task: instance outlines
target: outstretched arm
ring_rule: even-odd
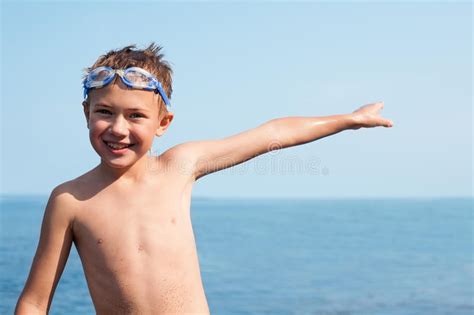
[[[38,247],[36,252],[28,278],[23,291],[18,301],[15,312],[16,315],[47,314],[49,310],[54,292],[67,261],[72,243],[72,212],[70,200],[70,196],[59,186],[52,192],[45,210]]]
[[[191,169],[196,179],[219,170],[236,165],[269,151],[275,150],[307,143],[335,134],[344,130],[375,127],[381,126],[392,127],[393,123],[389,120],[382,118],[379,113],[383,106],[383,102],[363,106],[352,113],[322,117],[290,117],[274,119],[255,128],[227,138],[217,140],[188,142],[170,149],[168,153],[172,156],[176,154],[192,165]]]
[[[273,141],[271,145],[270,149],[275,149],[284,148],[307,143],[329,136],[348,129],[372,128],[381,126],[386,127],[393,127],[392,121],[381,117],[380,112],[384,105],[381,102],[372,104],[365,105],[350,114],[335,115],[322,117],[291,117],[275,119],[269,122],[272,126],[274,131]]]

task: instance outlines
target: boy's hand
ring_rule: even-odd
[[[369,128],[381,126],[386,127],[393,127],[393,122],[380,116],[379,112],[383,108],[384,104],[383,102],[378,102],[371,104],[365,105],[361,107],[352,113],[350,115],[353,121],[353,125],[350,129]]]

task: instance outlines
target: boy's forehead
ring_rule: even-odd
[[[89,101],[91,105],[103,105],[111,107],[117,106],[126,108],[135,109],[149,110],[149,111],[157,109],[158,101],[156,94],[152,91],[148,91],[136,89],[130,89],[119,80],[114,80],[116,81],[102,88],[91,90],[89,94]]]

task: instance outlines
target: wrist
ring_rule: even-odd
[[[354,113],[349,113],[351,114],[345,114],[343,119],[344,119],[346,127],[346,129],[359,129],[360,127],[360,122]]]

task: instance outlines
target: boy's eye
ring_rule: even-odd
[[[100,109],[95,112],[106,114],[111,112],[105,109]]]
[[[131,115],[130,113],[130,118],[134,119],[138,118],[142,118],[145,117],[143,114],[139,113],[132,113]],[[112,113],[108,110],[104,109],[100,109],[96,110],[97,113],[104,114],[110,114]]]
[[[141,114],[139,113],[134,113],[130,115],[132,119],[133,118],[138,118],[145,117]]]

